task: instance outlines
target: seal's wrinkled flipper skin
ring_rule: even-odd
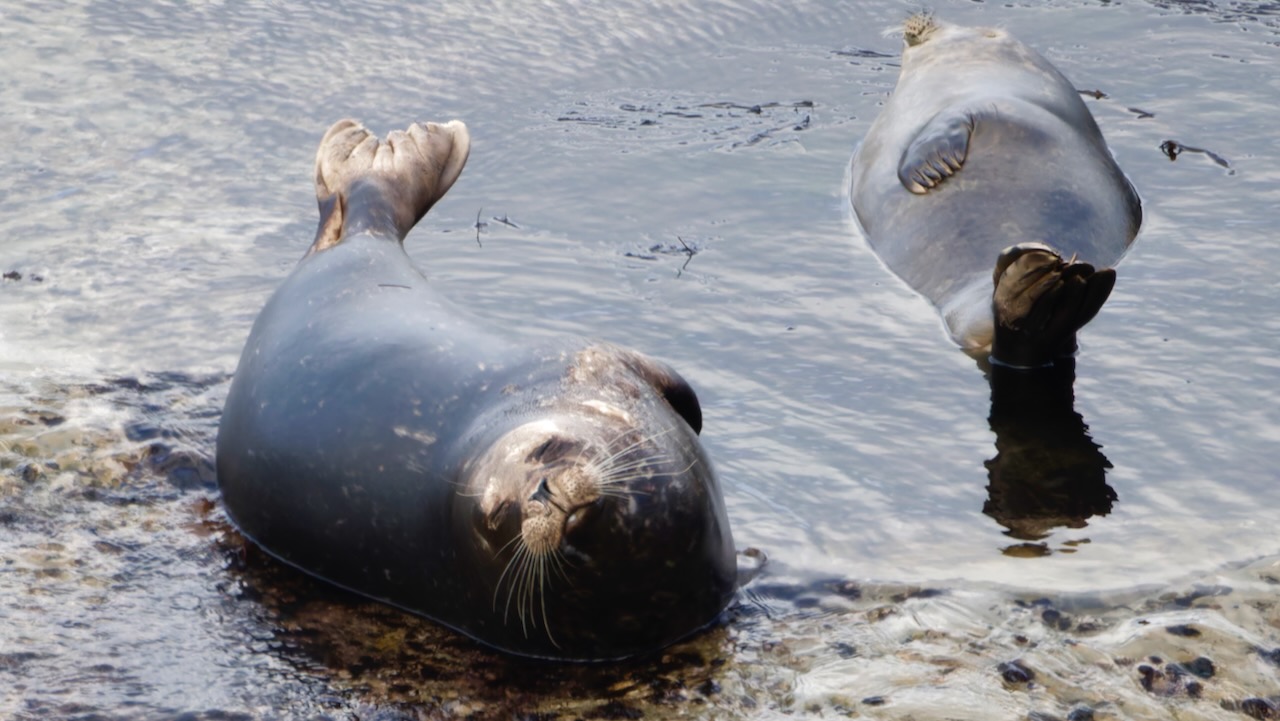
[[[321,141],[315,160],[315,187],[321,214],[320,226],[309,254],[334,246],[342,238],[366,230],[391,234],[401,241],[417,222],[452,186],[461,173],[469,156],[470,137],[466,127],[461,121],[416,123],[403,131],[394,131],[383,141],[355,120],[342,120],[332,126]]]
[[[992,304],[995,322],[992,356],[1003,364],[1018,367],[1036,367],[1046,365],[1075,351],[1077,331],[1094,318],[1109,296],[1115,284],[1116,274],[1112,269],[1097,270],[1090,264],[1064,258],[1051,248],[1043,244],[1025,243],[1006,249],[999,257],[994,274],[994,291]]]

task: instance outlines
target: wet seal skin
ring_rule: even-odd
[[[499,650],[531,657],[581,661],[616,659],[655,651],[717,620],[735,590],[736,556],[718,479],[698,439],[702,418],[696,394],[672,368],[632,350],[577,338],[530,345],[510,331],[489,328],[437,294],[404,253],[403,238],[459,176],[469,154],[469,134],[462,122],[416,124],[381,140],[349,119],[331,127],[316,154],[316,186],[321,218],[314,244],[259,314],[241,357],[222,415],[217,444],[217,476],[228,514],[240,531],[276,558],[339,586],[435,620]]]
[[[1097,125],[1074,86],[1043,57],[999,28],[968,28],[943,23],[926,14],[913,16],[905,25],[901,72],[895,88],[852,160],[851,202],[858,222],[876,255],[893,271],[940,309],[951,337],[973,356],[1017,367],[1041,367],[1076,351],[1076,334],[1103,306],[1115,282],[1114,266],[1139,231],[1142,215],[1140,198],[1113,159]]]

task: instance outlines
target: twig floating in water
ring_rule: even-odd
[[[1188,146],[1182,144],[1175,140],[1167,140],[1159,146],[1161,151],[1172,161],[1175,161],[1182,152],[1189,152],[1203,154],[1221,167],[1228,170],[1230,174],[1234,174],[1234,170],[1228,161],[1220,155],[1212,151],[1206,149]]]

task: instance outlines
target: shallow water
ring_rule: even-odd
[[[990,387],[977,366],[949,343],[934,310],[882,267],[852,225],[842,180],[853,149],[896,79],[897,24],[918,6],[899,2],[655,3],[626,1],[598,7],[572,3],[466,3],[431,9],[368,2],[353,10],[314,4],[15,3],[0,8],[0,113],[9,149],[0,159],[0,271],[22,274],[0,283],[0,717],[152,717],[184,711],[253,717],[551,717],[861,715],[888,718],[1015,718],[1093,708],[1098,718],[1238,718],[1263,715],[1280,691],[1275,669],[1280,441],[1280,323],[1272,278],[1280,268],[1280,144],[1272,121],[1280,98],[1280,7],[1266,3],[935,3],[938,16],[955,23],[1003,25],[1046,55],[1082,89],[1117,158],[1143,196],[1146,221],[1109,303],[1082,335],[1073,400],[1051,433],[991,415]],[[417,119],[464,118],[474,135],[471,161],[461,180],[407,241],[411,254],[447,294],[495,322],[546,334],[571,332],[614,340],[670,361],[697,387],[739,546],[761,549],[771,560],[717,629],[651,662],[553,672],[490,656],[424,622],[334,593],[244,550],[221,514],[212,482],[212,441],[225,388],[256,310],[308,245],[315,218],[310,172],[316,142],[331,122],[348,115],[383,133]],[[1022,454],[1086,470],[1103,502],[1014,513],[987,489],[998,445],[1005,470]],[[1201,656],[1217,666],[1198,692],[1168,666]],[[1028,684],[1004,666],[1019,657],[1036,675]],[[1171,139],[1191,149],[1171,161],[1159,146]],[[1189,624],[1199,637],[1165,632]]]

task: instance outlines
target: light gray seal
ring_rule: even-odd
[[[963,27],[939,22],[928,15],[916,15],[905,23],[905,45],[897,86],[854,155],[851,172],[851,198],[855,216],[872,248],[889,268],[939,308],[951,336],[969,353],[1019,368],[1043,366],[1076,350],[1076,332],[1100,310],[1115,282],[1114,266],[1140,230],[1141,200],[1110,154],[1099,128],[1074,86],[1042,56],[1001,29]]]
[[[217,439],[217,474],[226,509],[236,526],[255,543],[290,565],[358,593],[426,616],[496,648],[519,655],[568,660],[607,660],[655,651],[715,621],[735,591],[735,553],[719,481],[698,439],[703,417],[695,392],[673,369],[635,351],[578,338],[532,344],[513,331],[484,325],[439,295],[411,263],[402,246],[403,237],[459,177],[471,144],[462,122],[416,124],[381,141],[352,120],[331,127],[316,154],[316,189],[322,217],[314,244],[257,317],[231,385]]]

